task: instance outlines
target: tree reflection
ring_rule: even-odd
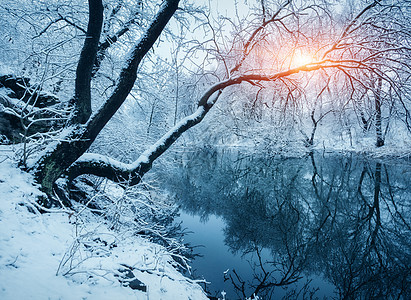
[[[314,299],[319,286],[312,283],[313,276],[321,276],[336,287],[334,297],[338,299],[407,299],[411,296],[410,283],[411,276],[410,263],[410,214],[409,209],[411,200],[410,169],[408,164],[396,165],[354,156],[320,156],[314,153],[302,159],[279,159],[262,156],[247,156],[240,153],[207,151],[190,153],[185,157],[185,167],[177,169],[178,176],[173,175],[166,180],[175,191],[179,186],[178,196],[184,209],[205,218],[211,214],[223,217],[226,223],[225,241],[232,251],[252,254],[249,274],[242,274],[233,269],[224,278],[231,282],[240,299],[257,295],[265,299],[278,298],[280,294],[284,299]]]

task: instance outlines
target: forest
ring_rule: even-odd
[[[104,296],[90,286],[111,286],[111,296],[163,299],[218,299],[315,299],[320,296],[329,299],[407,299],[411,292],[410,247],[410,226],[411,68],[411,0],[239,0],[235,1],[175,0],[150,1],[144,0],[3,0],[0,4],[0,168],[2,232],[4,246],[0,246],[0,269],[4,299],[12,299],[26,265],[17,266],[23,247],[31,247],[19,222],[37,216],[46,227],[32,227],[41,236],[47,235],[49,227],[66,228],[56,235],[64,245],[60,250],[43,249],[45,262],[51,252],[58,252],[55,267],[43,272],[54,273],[61,282],[87,283],[91,288],[85,297],[80,288],[76,297],[99,299]],[[208,220],[215,217],[223,219],[224,245],[233,253],[254,254],[249,263],[254,268],[242,274],[232,266],[218,272],[231,287],[208,285],[207,271],[196,265],[196,245],[185,242],[184,215],[198,216],[198,223],[214,227]],[[58,292],[40,288],[33,280],[34,299],[45,297],[71,299],[67,286]],[[335,265],[349,273],[342,281],[334,276]],[[157,253],[140,255],[133,261],[130,249]],[[170,281],[165,287],[157,279],[162,271]],[[115,262],[103,263],[97,259],[119,257]],[[362,261],[350,261],[349,255],[356,254]],[[76,228],[75,233],[65,234],[67,228]],[[51,239],[44,237],[46,245],[52,247]],[[21,238],[8,245],[15,234]],[[326,253],[319,245],[333,249]],[[317,261],[333,263],[320,265]]]

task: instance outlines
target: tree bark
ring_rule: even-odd
[[[44,154],[39,160],[34,172],[37,182],[41,184],[42,189],[49,197],[53,195],[53,186],[55,182],[90,146],[100,132],[124,102],[131,90],[135,82],[137,75],[137,69],[141,61],[153,45],[177,9],[179,0],[167,0],[162,6],[154,19],[140,40],[134,47],[125,67],[120,73],[118,83],[112,95],[107,99],[99,110],[92,114],[85,124],[82,124],[83,119],[75,116],[70,127],[66,128],[67,134],[58,142],[51,146],[51,150]],[[93,57],[87,55],[90,59],[88,64],[84,67],[88,73],[85,77],[90,78],[96,54],[98,44],[92,47],[95,51]],[[90,92],[90,86],[83,77],[82,82],[86,84],[79,84],[80,94],[87,98]],[[89,18],[89,22],[95,25],[88,25],[94,32],[97,22],[93,5],[90,4]],[[79,107],[79,112],[86,106],[77,103],[78,98],[75,96],[75,105]],[[90,48],[89,42],[87,38],[83,48]],[[90,3],[101,2],[101,0],[90,0]],[[89,55],[90,52],[83,49],[82,53],[86,51]]]
[[[103,21],[103,7],[102,0],[89,0],[89,19],[87,32],[83,47],[80,56],[76,71],[75,90],[75,94],[72,103],[74,106],[73,116],[70,121],[74,124],[80,123],[83,124],[87,122],[91,114],[91,87],[90,89],[92,70],[94,65],[99,43]]]
[[[378,77],[377,83],[377,87],[375,95],[375,104],[376,116],[375,114],[376,122],[376,147],[380,147],[384,145],[384,140],[382,132],[382,114],[381,110],[382,100],[381,94],[382,86],[382,79]]]

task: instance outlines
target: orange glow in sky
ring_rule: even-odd
[[[260,68],[269,72],[277,72],[289,69],[297,68],[308,64],[315,63],[317,60],[316,55],[311,52],[313,52],[311,48],[307,47],[294,48],[292,46],[288,48],[287,45],[284,45],[280,48],[276,48],[270,49],[270,47],[261,47],[255,46],[253,50],[254,50],[253,55],[252,67]]]
[[[308,49],[304,49],[300,48],[298,49],[294,49],[289,57],[290,67],[292,68],[301,66],[314,62],[315,60]]]
[[[296,67],[303,65],[309,64],[309,63],[313,62],[313,58],[309,55],[302,53],[295,53],[295,54],[292,59],[292,65]]]

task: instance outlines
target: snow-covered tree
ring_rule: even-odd
[[[297,107],[297,100],[304,102],[304,88],[310,88],[306,80],[325,80],[325,84],[317,83],[320,87],[317,96],[330,87],[330,82],[337,81],[340,89],[346,84],[349,88],[344,95],[333,95],[349,101],[362,91],[375,94],[377,137],[381,135],[381,106],[384,102],[402,117],[409,129],[409,71],[410,1],[359,1],[347,8],[338,1],[258,1],[255,5],[248,3],[249,12],[238,11],[232,19],[219,16],[218,22],[214,22],[211,12],[195,10],[186,1],[166,0],[153,3],[146,1],[115,1],[89,0],[87,9],[88,21],[84,22],[85,8],[80,2],[70,7],[59,1],[46,2],[35,1],[41,14],[36,18],[17,10],[33,28],[37,38],[59,35],[66,46],[72,38],[78,44],[80,34],[83,41],[80,52],[72,80],[59,76],[73,65],[73,51],[61,48],[53,58],[61,62],[53,70],[54,86],[72,85],[73,96],[65,101],[71,107],[70,116],[57,138],[47,144],[30,168],[49,199],[42,204],[50,205],[56,192],[60,194],[55,181],[63,177],[68,183],[84,173],[136,185],[152,165],[183,133],[202,121],[222,96],[225,89],[242,91],[241,86],[251,84],[249,91],[257,100],[259,91],[269,88],[276,91],[271,95],[285,101],[280,107]],[[149,58],[150,51],[166,32],[180,37],[179,44],[186,48],[184,65],[178,60],[179,51],[174,51],[171,71],[179,88],[182,68],[193,68],[185,74],[200,82],[210,84],[198,98],[195,111],[178,121],[179,91],[165,89],[163,104],[173,115],[173,127],[131,163],[124,163],[103,155],[87,153],[94,141],[131,94],[139,78],[139,70],[154,60]],[[173,16],[182,24],[194,13],[196,19],[187,28],[195,28],[194,33],[178,35],[175,25],[168,26]],[[314,128],[327,111],[315,116],[316,104],[310,106]],[[362,78],[377,78],[377,84],[369,84]],[[52,53],[57,46],[51,39],[49,48]],[[233,25],[228,34],[224,20]],[[200,79],[194,78],[200,68],[203,74]],[[203,30],[204,40],[199,39],[198,30]],[[42,57],[45,51],[40,49],[37,57]],[[112,72],[108,75],[106,71],[111,63]],[[253,109],[253,105],[245,104],[246,109]],[[10,9],[2,6],[2,10],[10,13]],[[152,99],[153,110],[157,102]],[[96,88],[102,93],[93,93]],[[144,72],[151,72],[149,67]]]

